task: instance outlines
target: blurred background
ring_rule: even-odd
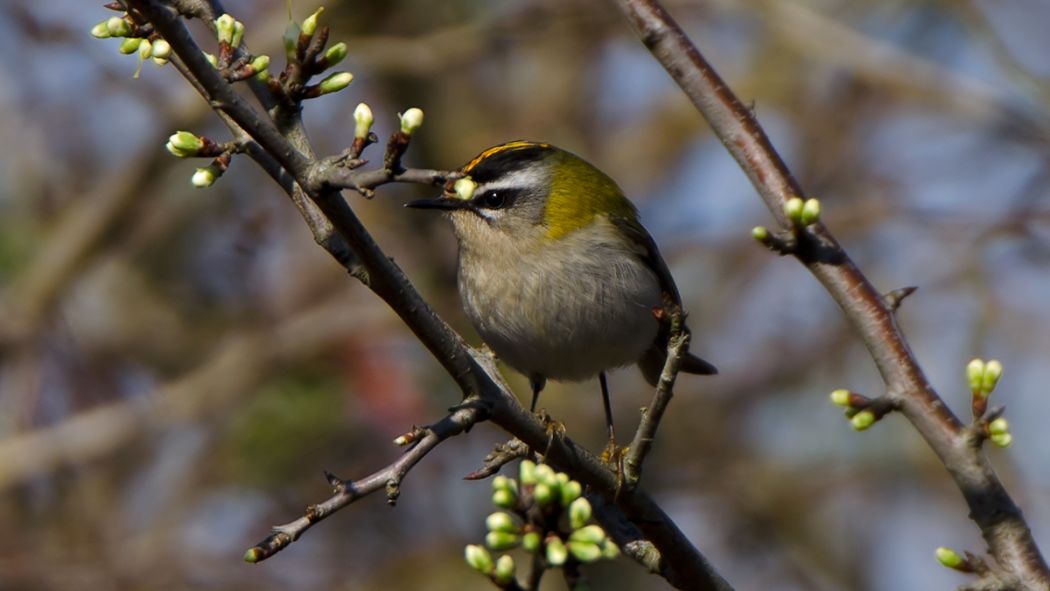
[[[223,142],[226,131],[173,69],[146,64],[135,81],[136,60],[86,32],[111,13],[89,2],[7,0],[0,10],[0,241],[0,532],[0,590],[130,589],[487,589],[462,561],[462,546],[482,539],[490,486],[461,480],[504,435],[487,424],[443,444],[409,475],[396,509],[377,495],[340,512],[265,564],[243,564],[243,551],[330,493],[322,469],[350,478],[364,476],[397,458],[393,436],[439,418],[460,396],[452,381],[392,313],[318,248],[287,198],[246,159],[238,159],[213,189],[195,191],[188,181],[197,163],[169,157],[162,145],[175,129],[190,129]],[[612,3],[596,0],[404,1],[328,3],[323,19],[350,48],[351,88],[306,104],[306,123],[321,154],[349,145],[355,104],[371,103],[381,138],[394,129],[397,112],[418,105],[428,117],[406,160],[417,166],[454,169],[487,146],[518,138],[550,141],[588,158],[616,178],[636,202],[672,269],[692,316],[694,350],[720,366],[717,378],[683,377],[646,472],[647,487],[737,589],[950,589],[968,579],[936,564],[932,551],[940,544],[982,553],[984,547],[958,491],[932,453],[899,415],[857,435],[826,396],[837,387],[879,395],[882,385],[867,354],[826,293],[798,264],[755,245],[749,228],[772,221],[740,171],[692,107],[629,30]],[[899,320],[930,379],[957,414],[969,414],[963,367],[971,357],[999,358],[1007,370],[992,403],[1007,405],[1015,445],[987,450],[1044,549],[1050,552],[1050,362],[1050,36],[1050,4],[1037,1],[674,0],[667,6],[762,123],[810,196],[822,198],[827,224],[880,290],[919,285],[900,310]],[[454,291],[455,245],[445,220],[400,206],[429,192],[419,187],[388,187],[370,201],[348,193],[350,204],[439,312],[475,343]],[[542,403],[582,444],[600,450],[604,432],[598,384],[551,384]],[[288,9],[285,1],[230,0],[226,7],[247,25],[247,44],[276,57]],[[629,433],[650,393],[635,369],[611,375],[617,427]],[[663,589],[664,583],[624,559],[588,568],[596,589]],[[292,13],[301,21],[317,4],[295,0]],[[512,386],[527,399],[527,383],[509,371]],[[545,589],[565,588],[552,573]]]

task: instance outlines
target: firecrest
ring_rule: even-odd
[[[483,340],[502,361],[529,378],[533,392],[532,411],[547,379],[577,381],[599,376],[611,438],[612,424],[605,371],[637,362],[648,383],[656,385],[665,361],[669,328],[657,312],[668,302],[680,306],[680,295],[652,237],[639,222],[636,208],[609,176],[576,155],[546,143],[515,141],[485,150],[459,170],[465,176],[449,183],[441,197],[410,202],[409,207],[445,210],[450,216],[459,245],[458,286],[465,311]],[[715,374],[715,366],[687,353],[680,370],[697,374]]]

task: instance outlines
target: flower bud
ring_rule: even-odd
[[[535,531],[528,531],[522,537],[522,547],[529,552],[536,552],[539,548],[541,544],[541,537],[539,533]]]
[[[546,464],[538,464],[535,470],[536,482],[540,484],[544,484],[552,488],[558,485],[556,474],[550,466]]]
[[[187,131],[178,131],[170,136],[165,148],[173,155],[182,158],[196,156],[205,143],[197,136],[191,132]]]
[[[469,177],[463,177],[454,182],[453,189],[456,198],[465,201],[471,200],[478,185],[474,180]],[[532,483],[535,483],[535,464],[532,465],[529,472],[533,480]],[[522,482],[525,483],[524,474],[526,469],[522,468]]]
[[[283,35],[282,38],[287,57],[290,61],[296,59],[297,55],[299,37],[301,30],[298,24],[290,18]]]
[[[802,199],[798,197],[792,197],[785,202],[784,209],[785,214],[792,223],[796,225],[801,225],[802,217],[802,211],[804,207],[804,203]]]
[[[268,77],[268,68],[270,64],[270,58],[266,55],[258,55],[251,61],[250,65],[254,72],[256,77],[260,79],[264,79],[264,77]]]
[[[151,59],[158,65],[165,65],[169,61],[172,51],[170,44],[165,39],[158,39],[152,43]]]
[[[519,467],[519,477],[522,484],[526,486],[537,484],[536,471],[537,465],[530,460],[521,460]],[[469,180],[469,176],[458,180],[455,185],[457,196],[459,193],[459,186],[461,181]]]
[[[610,539],[607,538],[600,546],[602,550],[602,557],[608,560],[614,559],[619,556],[620,552],[619,547]]]
[[[594,544],[599,544],[607,538],[606,534],[600,525],[593,524],[574,530],[569,537],[570,541],[582,542]]]
[[[344,89],[350,84],[353,79],[353,75],[348,72],[338,72],[332,74],[325,78],[320,83],[319,87],[321,95],[337,92]]]
[[[131,34],[131,28],[128,22],[119,17],[111,17],[106,22],[106,27],[110,37],[125,37]]]
[[[497,532],[514,533],[518,532],[519,527],[510,514],[501,511],[490,514],[486,519],[486,526],[490,531]]]
[[[423,123],[424,115],[423,110],[414,107],[409,109],[400,115],[401,125],[401,131],[407,135],[411,135],[420,128]]]
[[[220,43],[232,44],[235,28],[236,20],[229,14],[225,13],[215,20],[217,38]]]
[[[767,227],[761,226],[754,226],[751,231],[752,237],[758,241],[763,242],[767,241],[769,238],[769,231]]]
[[[231,47],[236,48],[240,46],[244,35],[245,28],[242,22],[238,21],[234,21],[233,32],[232,38],[230,43]]]
[[[505,532],[491,531],[485,537],[485,544],[491,549],[498,551],[507,550],[516,547],[520,542],[520,538],[517,534]]]
[[[800,214],[800,221],[803,226],[808,226],[816,223],[819,219],[821,211],[820,201],[814,198],[810,198],[805,201]]]
[[[204,188],[212,186],[221,173],[215,166],[210,165],[207,167],[201,168],[197,168],[191,179],[192,185],[197,188]]]
[[[112,36],[107,25],[108,25],[108,20],[106,21],[102,21],[98,23],[90,30],[90,34],[94,37],[99,39],[103,39],[108,38]]]
[[[213,68],[218,68],[218,60],[216,56],[207,52],[202,52],[204,57]]]
[[[988,432],[993,435],[998,434],[1007,433],[1009,430],[1009,424],[1006,418],[1000,417],[988,423]]]
[[[569,515],[570,527],[574,530],[580,529],[590,521],[592,514],[592,509],[591,505],[585,497],[580,497],[572,501],[569,507]]]
[[[513,580],[515,573],[515,563],[511,556],[504,554],[499,557],[495,564],[495,571],[493,574],[493,578],[498,585],[507,585]]]
[[[354,113],[355,127],[355,132],[354,137],[364,139],[368,137],[373,121],[373,115],[369,106],[365,103],[359,103],[355,109]]]
[[[325,51],[324,57],[328,67],[331,67],[337,64],[347,57],[348,51],[347,44],[344,42],[338,42],[330,47]]]
[[[555,498],[553,490],[549,485],[541,483],[534,485],[533,493],[533,497],[536,503],[541,507],[545,507],[551,504]]]
[[[833,404],[840,407],[849,408],[850,406],[850,398],[851,392],[847,389],[836,389],[830,394],[830,398]]]
[[[139,59],[141,60],[145,60],[150,58],[152,54],[152,43],[147,39],[143,39],[139,45],[138,49]]]
[[[572,480],[568,480],[560,486],[561,497],[560,501],[563,506],[567,507],[582,496],[582,486],[579,482]],[[565,473],[559,473],[560,475]]]
[[[990,436],[990,440],[996,445],[1002,448],[1009,447],[1012,443],[1012,436],[1009,432],[1005,433],[994,434]]]
[[[573,556],[577,560],[582,563],[588,563],[596,561],[602,557],[602,550],[599,545],[585,542],[569,541],[567,545],[568,550]]]
[[[553,536],[546,541],[545,548],[545,555],[548,564],[553,567],[558,567],[564,564],[568,557],[567,548],[560,538]]]
[[[308,36],[313,36],[316,31],[318,24],[320,15],[324,10],[323,6],[317,9],[314,13],[309,16],[302,22],[301,31],[302,34]]]
[[[869,410],[864,410],[859,412],[851,418],[851,423],[854,429],[858,431],[863,431],[869,428],[875,423],[876,419],[875,415]]]
[[[1003,373],[1003,365],[997,360],[994,359],[986,362],[981,383],[981,389],[982,393],[985,397],[991,394],[996,387]]]
[[[483,574],[488,575],[494,568],[493,562],[490,554],[487,549],[479,545],[470,544],[465,547],[464,555],[467,563],[470,567]]]
[[[964,558],[951,548],[945,547],[938,547],[935,551],[935,555],[938,561],[944,566],[949,568],[956,569],[964,565],[965,561]]]
[[[966,367],[966,375],[969,386],[974,395],[980,395],[985,368],[985,364],[983,360],[976,358],[970,361]]]
[[[144,40],[141,38],[129,38],[124,39],[118,49],[119,52],[126,55],[132,54],[139,50],[140,46]]]

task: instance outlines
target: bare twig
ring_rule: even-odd
[[[964,427],[934,391],[910,349],[886,300],[878,293],[822,224],[815,224],[809,233],[801,233],[799,248],[794,254],[829,291],[861,336],[887,385],[886,397],[906,416],[947,468],[970,508],[970,517],[977,523],[995,561],[994,576],[1000,588],[1050,588],[1050,572],[1020,511],[995,474],[986,457],[977,446],[967,445]],[[780,224],[788,227],[783,205],[787,199],[805,194],[775,150],[750,111],[739,101],[657,0],[616,0],[640,38],[694,103],[744,171]]]

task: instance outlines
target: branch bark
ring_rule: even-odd
[[[825,287],[864,341],[886,385],[886,396],[912,424],[943,463],[962,494],[996,564],[993,573],[1001,589],[1050,589],[1050,571],[1021,513],[992,468],[986,456],[972,440],[962,422],[949,410],[925,376],[894,317],[892,305],[879,294],[822,223],[799,235],[800,240],[795,255]],[[614,0],[644,44],[688,96],[741,167],[781,226],[789,227],[784,211],[785,200],[805,194],[770,142],[751,111],[743,105],[657,0]]]

